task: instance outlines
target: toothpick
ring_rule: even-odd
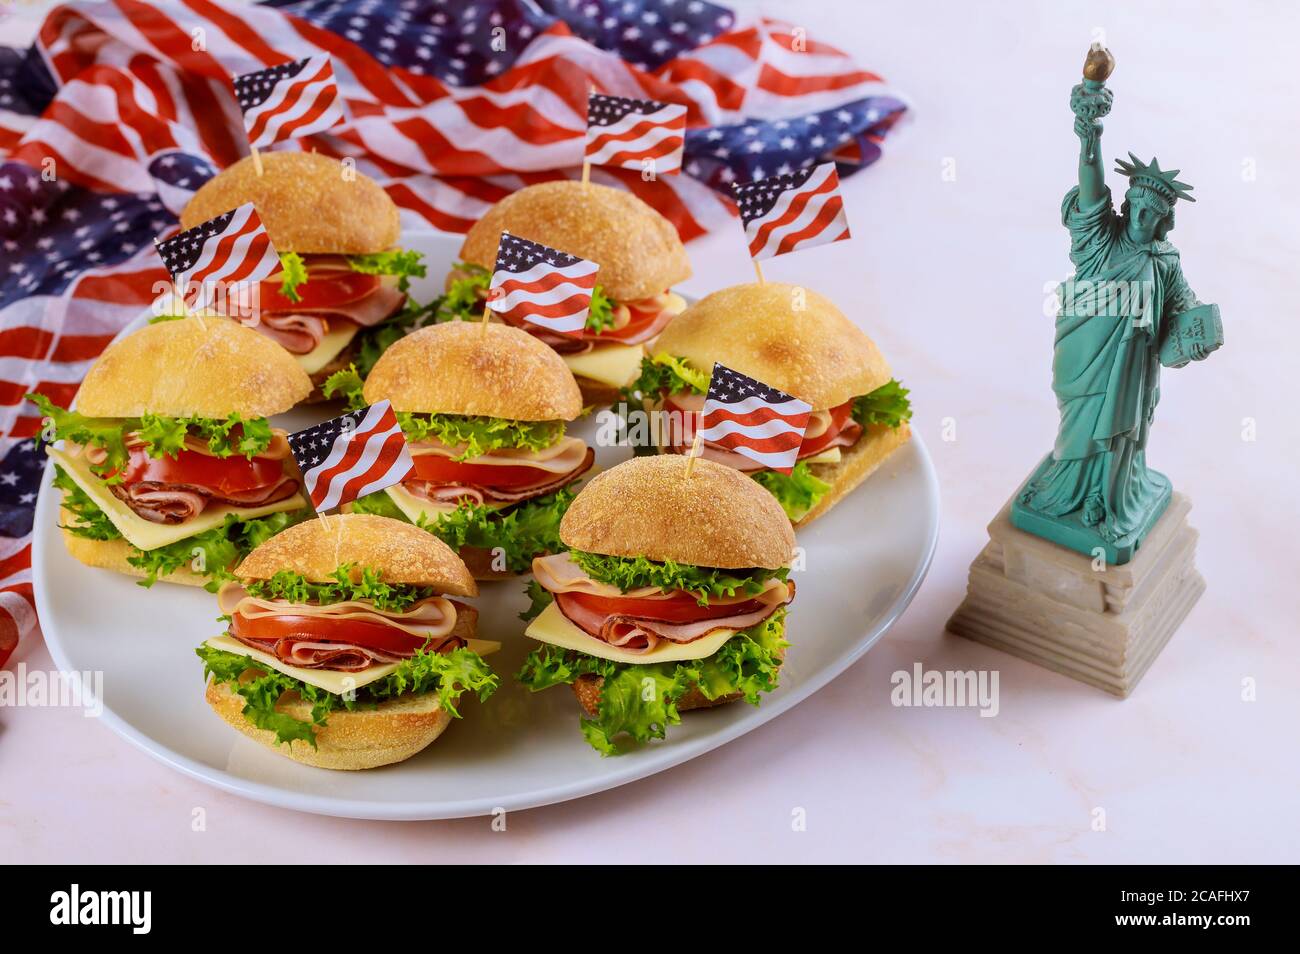
[[[589,185],[590,179],[591,163],[587,160],[584,146],[584,156],[581,181],[584,186]],[[587,89],[588,92],[587,103],[588,114],[590,109],[590,98],[594,91],[594,86],[589,83]],[[588,125],[591,122],[588,116]]]
[[[752,259],[752,261],[757,278],[759,284],[765,284],[765,279],[758,259]]]
[[[263,167],[258,149],[250,144],[251,155],[257,176],[261,177],[263,174]]]
[[[702,447],[702,439],[699,432],[697,431],[688,457],[688,461],[685,474],[685,479],[690,479],[692,474],[695,461],[701,453]]]
[[[488,333],[489,317],[491,309],[485,300],[482,320],[481,321],[481,334],[484,339],[486,339]]]

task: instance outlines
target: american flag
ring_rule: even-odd
[[[289,435],[290,450],[302,473],[306,490],[316,512],[324,512],[399,483],[415,471],[412,458],[390,402],[383,401]]]
[[[773,176],[754,182],[733,185],[733,189],[744,227],[751,259],[760,260],[800,249],[847,239],[850,235],[839,187],[839,179],[835,163],[828,162],[800,172]]]
[[[655,174],[680,173],[685,143],[687,106],[593,93],[589,96],[584,160],[592,165],[611,166],[641,170],[649,163]]]
[[[219,287],[246,289],[280,269],[279,258],[252,203],[248,203],[157,243],[156,248],[175,284],[187,297],[189,289],[197,287],[199,305],[210,305],[218,295]],[[231,300],[242,306],[248,299],[242,294]]]
[[[241,75],[235,78],[233,84],[250,144],[253,148],[265,148],[280,141],[326,131],[343,118],[338,89],[328,55],[318,55]]]
[[[531,323],[558,333],[580,335],[584,330],[599,266],[595,263],[508,233],[502,233],[488,298],[489,308],[511,318]]]
[[[794,467],[812,409],[808,403],[715,362],[697,434],[700,439],[741,454],[772,470],[788,474]]]
[[[0,437],[0,556],[0,605],[23,635],[34,630],[29,569],[31,510],[42,470],[30,442],[41,417],[21,396],[34,390],[67,407],[91,362],[126,324],[144,312],[169,283],[151,245],[203,182],[247,153],[247,138],[229,77],[328,53],[348,117],[326,133],[279,145],[355,159],[358,170],[379,180],[403,212],[403,227],[464,232],[495,202],[526,183],[581,175],[588,91],[688,104],[683,174],[644,181],[637,170],[597,167],[592,180],[629,189],[667,216],[685,240],[731,224],[735,213],[728,186],[834,159],[845,174],[873,163],[906,106],[877,76],[834,48],[784,22],[738,13],[708,0],[389,0],[304,0],[233,6],[202,0],[112,0],[61,4],[49,13],[31,50],[0,48]]]

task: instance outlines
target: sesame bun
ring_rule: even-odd
[[[786,283],[770,282],[732,286],[715,292],[694,303],[672,321],[650,348],[653,354],[664,352],[686,359],[694,368],[709,373],[716,361],[810,403],[814,410],[827,410],[888,383],[893,374],[876,345],[829,300],[810,289]]]
[[[214,176],[195,193],[180,215],[182,229],[191,228],[251,201],[278,252],[356,254],[380,252],[397,244],[400,232],[397,205],[374,180],[330,157],[308,152],[276,152],[260,154],[263,172],[259,177],[250,155]]]
[[[373,708],[359,708],[354,711],[337,710],[329,714],[326,725],[315,729],[316,748],[301,740],[277,745],[274,731],[256,728],[243,713],[246,701],[226,684],[209,681],[205,694],[206,701],[223,720],[248,737],[300,763],[333,770],[364,770],[403,761],[417,754],[440,736],[450,722],[450,714],[440,706],[437,691],[402,695],[384,702]],[[276,711],[301,721],[310,721],[312,706],[293,693],[286,693],[276,705]]]
[[[363,393],[368,404],[387,399],[397,411],[483,416],[525,421],[574,420],[582,411],[582,397],[571,372],[558,354],[529,333],[505,324],[453,321],[426,327],[409,334],[390,346],[378,360],[366,380]]]
[[[509,195],[492,207],[468,232],[460,253],[462,261],[490,268],[494,265],[502,230],[599,264],[597,282],[609,297],[619,301],[632,301],[656,295],[691,276],[691,268],[683,245],[671,223],[643,201],[626,190],[568,180],[559,180],[528,186]]]
[[[777,568],[789,565],[795,544],[794,532],[779,503],[763,487],[733,468],[697,458],[689,479],[686,475],[688,458],[679,454],[636,457],[599,474],[580,492],[561,521],[559,537],[567,547],[609,556],[636,557],[716,568]]]
[[[176,417],[193,416],[222,419],[235,412],[246,418],[271,416],[288,410],[311,391],[311,381],[292,356],[270,339],[228,318],[192,318],[153,323],[110,345],[94,363],[77,393],[77,411],[92,417],[130,418],[152,413]]]
[[[242,579],[268,579],[281,570],[293,571],[313,582],[330,582],[339,565],[352,564],[359,568],[373,568],[380,571],[383,582],[432,587],[442,593],[461,596],[477,596],[477,586],[464,564],[447,545],[430,533],[402,521],[371,514],[336,514],[300,523],[277,534],[251,552],[234,572]]]

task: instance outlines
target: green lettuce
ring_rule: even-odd
[[[196,653],[204,664],[204,677],[226,685],[245,700],[243,714],[255,727],[275,732],[277,744],[301,741],[316,747],[314,727],[327,726],[329,714],[342,708],[348,711],[373,707],[385,701],[405,695],[436,692],[442,708],[454,717],[460,718],[456,704],[465,692],[475,693],[481,701],[486,700],[498,687],[498,678],[479,655],[466,648],[457,649],[448,654],[419,651],[399,664],[394,672],[348,695],[338,695],[277,672],[264,670],[249,656],[215,649],[205,645],[197,648]],[[280,698],[290,691],[311,705],[310,721],[299,720],[275,710]],[[240,679],[249,668],[261,673],[246,680]]]
[[[665,738],[667,727],[681,722],[676,704],[695,687],[710,701],[738,692],[749,704],[759,704],[761,694],[777,687],[783,649],[789,645],[784,639],[784,608],[761,623],[732,637],[713,655],[700,660],[643,665],[618,663],[575,651],[544,645],[529,655],[515,678],[533,692],[574,682],[584,674],[603,678],[596,717],[581,719],[580,724],[586,741],[603,755],[619,754],[621,735],[636,743]]]
[[[397,419],[408,441],[419,442],[434,439],[447,446],[466,445],[465,451],[453,460],[464,461],[500,448],[512,448],[539,451],[557,443],[565,435],[565,422],[560,420],[542,421],[520,421],[494,417],[442,414],[418,414],[411,412],[397,412]]]
[[[530,622],[538,617],[544,609],[553,602],[554,598],[553,594],[547,590],[534,578],[530,578],[526,586],[526,593],[531,601],[528,608],[519,614],[519,618],[525,622]]]
[[[896,380],[891,379],[888,383],[867,394],[854,399],[852,413],[854,420],[864,428],[870,425],[883,425],[890,428],[896,428],[912,417],[911,403],[907,396],[910,392]]]
[[[55,474],[52,484],[63,492],[62,506],[73,518],[74,522],[60,526],[75,535],[88,539],[103,541],[121,539],[121,534],[109,518],[67,473],[60,465],[54,464]]]
[[[331,582],[311,582],[295,571],[281,570],[268,579],[247,582],[244,586],[252,596],[269,600],[284,600],[294,603],[328,604],[358,600],[368,601],[381,611],[401,613],[416,602],[436,595],[434,588],[384,582],[379,571],[371,567],[356,567],[351,564],[344,564],[336,568]]]
[[[683,590],[694,594],[699,605],[706,606],[711,597],[733,597],[740,593],[754,596],[764,589],[767,581],[773,578],[784,580],[788,574],[788,568],[771,569],[761,568],[734,570],[703,567],[669,561],[657,562],[641,557],[632,558],[611,556],[570,549],[570,557],[592,579],[615,586],[624,592],[641,587],[657,587],[666,591]]]
[[[284,529],[313,516],[309,507],[291,511],[283,511],[256,518],[240,519],[229,513],[223,524],[168,545],[144,552],[133,547],[127,557],[128,563],[146,574],[138,584],[149,588],[160,578],[180,568],[193,569],[193,563],[201,557],[204,570],[198,572],[210,578],[204,587],[213,593],[225,582],[235,578],[229,569],[259,545]]]
[[[289,300],[296,303],[302,299],[297,290],[298,286],[308,281],[308,273],[306,265],[301,257],[294,251],[278,253],[281,267],[281,277],[280,294]]]
[[[791,522],[797,522],[812,509],[832,486],[828,483],[815,476],[806,461],[799,461],[789,475],[769,470],[756,471],[750,476],[773,495],[781,505]]]
[[[710,374],[691,368],[685,359],[662,352],[654,356],[642,358],[640,375],[631,385],[623,390],[623,398],[629,403],[639,404],[643,398],[658,399],[661,394],[685,393],[692,394],[707,394]]]
[[[422,263],[423,253],[411,250],[396,249],[383,252],[348,256],[349,267],[354,271],[367,274],[399,277],[398,289],[404,292],[408,290],[410,277],[424,278],[427,273],[426,266]]]

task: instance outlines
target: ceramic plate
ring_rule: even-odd
[[[428,749],[404,763],[366,772],[334,772],[299,765],[237,734],[209,709],[203,698],[202,668],[193,648],[220,630],[214,596],[198,588],[160,584],[147,591],[125,576],[86,567],[66,554],[56,525],[58,497],[47,471],[37,508],[33,550],[35,596],[45,637],[56,664],[64,671],[102,671],[104,723],[141,749],[187,775],[261,802],[320,814],[373,819],[437,819],[529,808],[595,793],[665,770],[736,738],[798,704],[858,660],[897,620],[915,594],[932,559],[939,527],[936,476],[924,444],[916,436],[874,475],[798,538],[806,553],[806,568],[794,575],[799,591],[788,618],[789,651],[778,688],[756,708],[743,703],[687,713],[665,740],[611,759],[590,750],[578,729],[578,702],[565,686],[531,694],[508,679],[536,643],[523,637],[517,614],[528,604],[520,580],[485,584],[478,602],[481,637],[500,640],[505,648],[488,660],[504,678],[502,688],[485,704],[466,700],[459,719]],[[431,278],[414,286],[417,299],[435,295],[461,240],[433,232],[406,235],[406,246],[426,252]],[[598,448],[597,468],[609,468],[628,455],[625,448]],[[295,429],[322,418],[296,411],[276,423]],[[592,441],[597,423],[588,419],[572,432]]]

